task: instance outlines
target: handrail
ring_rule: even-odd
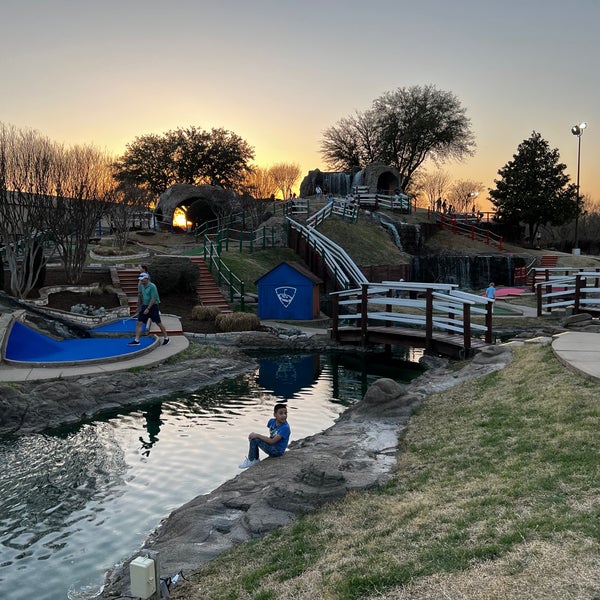
[[[344,320],[357,321],[357,327],[363,331],[362,339],[366,340],[369,320],[383,321],[388,326],[400,324],[425,328],[426,334],[426,346],[430,345],[434,330],[463,334],[463,345],[466,350],[471,349],[471,331],[475,330],[484,333],[486,343],[492,343],[492,319],[493,301],[483,296],[479,296],[458,290],[454,284],[446,284],[415,282],[398,282],[386,281],[380,284],[365,282],[355,289],[331,293],[333,308],[332,337],[337,340],[340,321]],[[485,315],[485,326],[471,321],[471,314]],[[414,314],[416,309],[425,312]],[[341,313],[341,308],[348,312]]]
[[[307,226],[316,227],[333,215],[339,216],[343,219],[347,219],[354,223],[358,219],[359,209],[359,205],[356,203],[351,203],[344,200],[335,199],[331,202],[328,202],[320,209],[307,218],[306,222]]]
[[[435,222],[440,223],[440,229],[448,228],[454,234],[461,233],[467,235],[473,240],[482,241],[487,244],[496,245],[500,250],[504,250],[503,245],[503,237],[495,234],[486,228],[478,227],[481,220],[476,217],[469,216],[467,213],[458,215],[458,217],[434,211],[429,211],[429,214],[434,216]],[[460,217],[462,215],[465,222],[461,222]]]
[[[583,306],[600,310],[600,270],[593,271],[581,271],[574,275],[557,276],[549,277],[543,281],[534,284],[537,303],[537,316],[542,316],[544,311],[551,313],[553,309],[572,307],[572,314],[578,314]],[[593,280],[593,284],[588,287],[588,280]],[[590,298],[589,294],[594,294]]]
[[[216,243],[219,255],[223,248],[228,252],[230,249],[230,245],[236,244],[241,253],[245,248],[251,253],[256,249],[264,249],[277,246],[274,225],[269,228],[264,226],[255,230],[249,231],[228,228],[219,230],[213,233],[206,233],[203,239],[210,239]]]
[[[320,254],[326,266],[329,270],[341,284],[342,287],[347,288],[351,283],[358,285],[367,281],[364,275],[357,266],[343,249],[313,227],[306,227],[300,223],[288,217],[287,220],[289,226],[299,232],[306,240],[308,244],[313,246],[315,250]]]
[[[217,285],[220,287],[224,282],[228,289],[229,295],[229,301],[232,305],[237,296],[239,299],[241,312],[245,309],[245,283],[235,275],[231,270],[222,260],[216,246],[207,235],[205,238],[203,259],[211,275],[214,267],[217,275]]]

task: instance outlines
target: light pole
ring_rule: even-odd
[[[577,195],[577,212],[575,222],[575,238],[574,247],[572,252],[575,256],[580,254],[578,235],[578,225],[580,206],[580,160],[581,138],[587,125],[584,121],[578,125],[574,125],[571,129],[573,135],[577,136],[578,140],[577,167],[577,177],[576,181]]]

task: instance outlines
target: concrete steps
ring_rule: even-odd
[[[201,304],[205,306],[213,306],[217,308],[222,312],[232,312],[231,308],[225,297],[204,261],[200,256],[190,257],[191,262],[197,266],[200,272],[200,279],[196,290]]]
[[[207,306],[213,306],[217,308],[222,312],[233,312],[221,290],[201,257],[189,257],[190,261],[198,267],[200,274],[199,282],[196,290],[200,304]],[[138,287],[138,279],[140,272],[138,269],[118,269],[117,274],[119,281],[119,285],[127,297],[131,316],[135,316],[137,309]]]

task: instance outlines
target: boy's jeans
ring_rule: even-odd
[[[276,457],[282,455],[282,453],[272,445],[268,444],[262,440],[256,438],[252,438],[250,442],[248,457],[249,460],[257,460],[259,457],[259,448],[263,451],[270,456]]]

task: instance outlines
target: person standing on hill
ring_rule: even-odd
[[[166,329],[162,323],[159,308],[160,299],[156,285],[150,282],[150,275],[146,272],[142,272],[138,279],[141,284],[142,303],[138,311],[135,335],[135,339],[128,343],[132,347],[140,344],[139,338],[141,333],[142,325],[147,323],[150,320],[157,324],[163,336],[163,345],[167,345],[170,341]]]
[[[495,300],[496,296],[496,291],[494,282],[491,282],[486,290],[485,294],[488,299]]]

